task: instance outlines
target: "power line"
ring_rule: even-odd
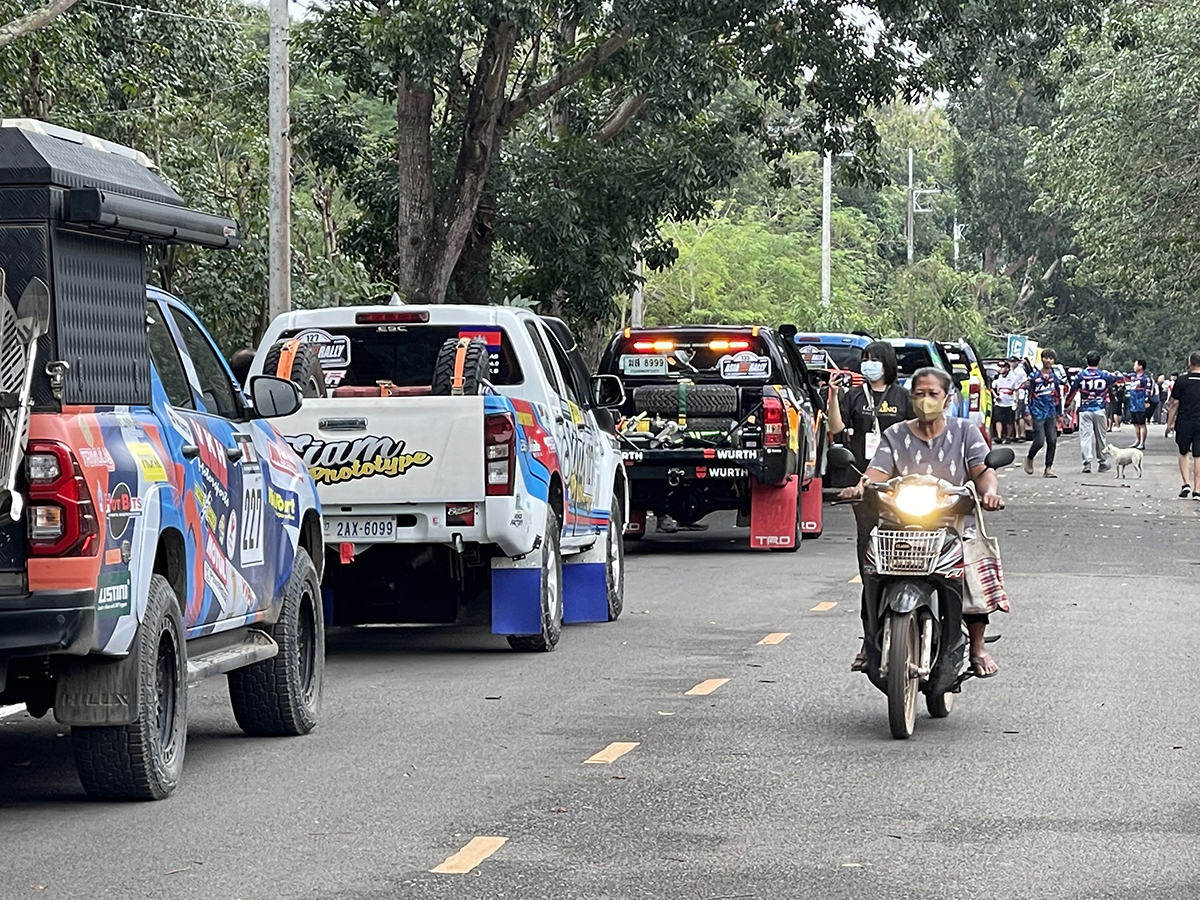
[[[253,23],[239,22],[234,20],[205,17],[148,8],[141,6],[119,3],[112,0],[88,0],[88,5],[101,5],[153,15],[210,23],[231,25],[243,28],[262,27]]]

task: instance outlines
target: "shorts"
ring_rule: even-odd
[[[1183,424],[1176,422],[1175,436],[1180,455],[1186,455],[1190,454],[1194,457],[1200,458],[1200,422],[1194,422]]]
[[[1003,407],[997,406],[994,410],[994,417],[996,422],[1001,425],[1011,425],[1015,424],[1016,418],[1016,412],[1014,407]]]
[[[1130,416],[1130,423],[1134,425],[1145,425],[1147,422],[1147,411],[1143,410],[1144,411],[1131,411]]]

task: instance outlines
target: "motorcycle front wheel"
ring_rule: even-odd
[[[888,655],[888,703],[889,723],[892,736],[897,739],[908,739],[914,731],[919,683],[918,675],[920,644],[918,618],[914,611],[901,615],[893,615],[890,620],[890,643]]]

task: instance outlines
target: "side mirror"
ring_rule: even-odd
[[[1006,447],[992,449],[986,456],[984,462],[985,466],[990,469],[998,469],[1012,464],[1016,458],[1013,449]]]
[[[289,416],[301,408],[302,398],[299,387],[289,380],[272,376],[258,375],[250,380],[249,391],[257,416],[263,419]]]
[[[856,468],[856,460],[853,453],[847,448],[841,445],[836,445],[829,448],[827,455],[827,459],[829,464],[837,468]]]
[[[610,409],[620,407],[625,403],[626,397],[624,386],[620,379],[614,375],[596,375],[591,377],[591,384],[594,402],[598,407]]]

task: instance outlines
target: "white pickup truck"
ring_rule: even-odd
[[[512,307],[391,305],[298,311],[276,318],[259,348],[251,372],[293,378],[308,394],[299,413],[274,421],[312,473],[323,508],[328,563],[323,584],[328,624],[456,622],[468,615],[473,602],[490,594],[491,627],[516,649],[551,650],[557,643],[563,622],[612,621],[620,614],[623,601],[623,531],[628,501],[625,475],[608,408],[622,403],[624,393],[617,378],[590,375],[564,323]]]

